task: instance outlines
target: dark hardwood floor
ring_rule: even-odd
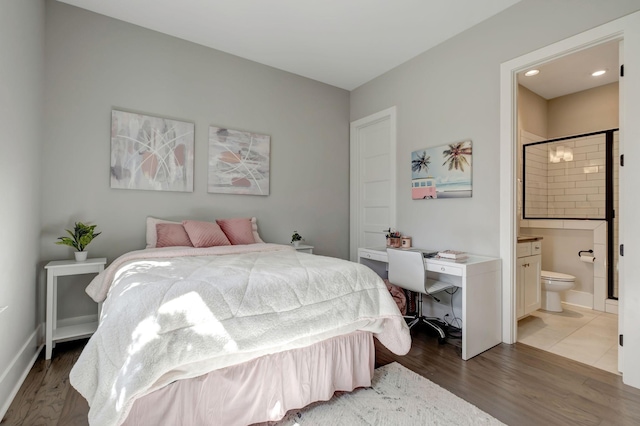
[[[413,330],[413,346],[407,356],[395,356],[377,343],[376,367],[395,361],[436,383],[509,425],[640,425],[640,390],[623,385],[621,377],[523,344],[507,345],[502,344],[465,362],[460,357],[460,349],[452,344],[438,345],[437,340],[421,330]],[[0,423],[4,426],[66,426],[87,425],[88,404],[69,384],[68,373],[84,346],[85,340],[57,344],[52,361],[45,361],[42,354],[32,369],[7,413]]]

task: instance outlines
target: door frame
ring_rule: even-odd
[[[396,174],[396,126],[397,118],[396,105],[386,109],[354,121],[350,125],[350,252],[350,261],[357,261],[357,251],[359,243],[358,236],[361,224],[361,188],[357,185],[361,170],[359,158],[358,154],[359,150],[359,140],[358,136],[360,129],[384,120],[389,120],[390,129],[389,142],[389,155],[390,197],[391,201],[390,210],[390,221],[389,226],[396,227],[396,183],[397,179]]]
[[[624,40],[623,51],[626,71],[620,93],[620,153],[629,158],[640,158],[640,120],[632,118],[640,116],[640,11],[629,15],[503,63],[500,72],[500,250],[502,261],[502,286],[503,302],[502,307],[503,339],[504,343],[515,343],[517,336],[517,321],[515,313],[515,249],[517,234],[516,209],[516,197],[517,85],[516,74],[526,69],[599,44],[615,40]],[[640,168],[629,165],[620,170],[620,243],[625,245],[626,258],[622,257],[619,262],[619,286],[620,333],[624,332],[624,355],[618,369],[624,373],[623,378],[624,383],[640,388],[640,366],[633,366],[630,360],[640,355],[640,331],[632,325],[640,323],[640,306],[633,305],[624,310],[624,300],[640,300],[640,285],[628,286],[624,283],[637,282],[640,275],[640,221],[634,219],[640,216],[640,202],[634,194],[633,182],[640,182]]]

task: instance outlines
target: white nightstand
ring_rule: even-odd
[[[313,250],[314,246],[301,244],[296,247],[297,246],[294,246],[295,250],[306,253],[313,254]]]
[[[46,344],[45,359],[51,359],[53,346],[56,341],[67,340],[89,336],[94,333],[98,325],[98,321],[94,321],[81,323],[58,328],[57,325],[57,277],[102,272],[106,263],[107,258],[94,258],[81,262],[77,262],[73,260],[51,261],[44,267],[47,271],[47,294],[46,317]],[[101,304],[98,304],[98,317],[100,313]]]

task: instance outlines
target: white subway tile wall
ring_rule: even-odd
[[[526,217],[548,217],[549,213],[548,197],[549,197],[548,179],[549,167],[549,156],[546,144],[526,146],[525,171],[525,201],[524,205]]]
[[[596,135],[531,146],[526,146],[525,171],[525,217],[573,218],[584,219],[606,218],[606,173],[605,169],[606,139],[605,133]]]

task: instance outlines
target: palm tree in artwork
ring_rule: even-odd
[[[425,172],[427,172],[429,167],[430,162],[430,156],[427,156],[425,151],[422,151],[422,153],[417,155],[416,159],[412,160],[412,171],[415,172],[420,172],[423,168]]]
[[[449,163],[448,171],[453,169],[464,171],[464,164],[470,166],[466,156],[470,156],[472,153],[472,149],[471,145],[469,141],[465,141],[456,143],[452,144],[448,144],[449,148],[443,151],[443,156],[448,157],[442,165]]]

